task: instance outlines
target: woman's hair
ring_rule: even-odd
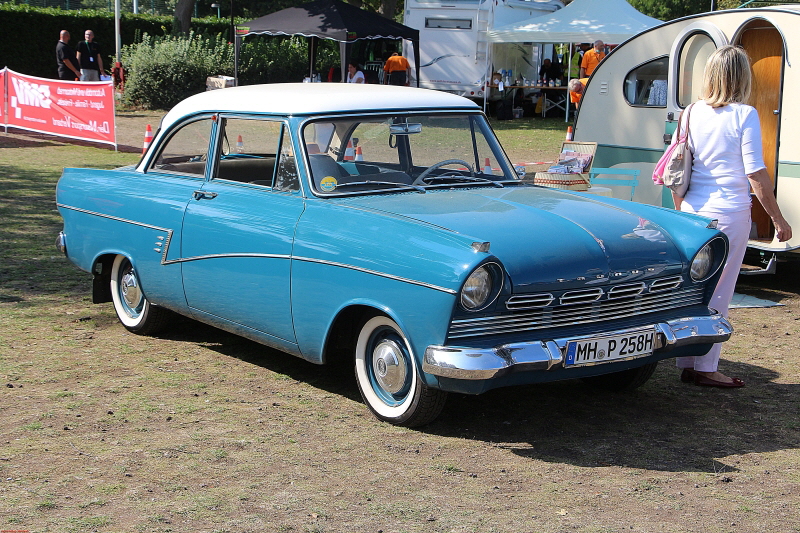
[[[572,78],[569,82],[568,85],[568,89],[573,92],[578,92],[579,88],[583,90],[583,85],[580,80],[576,78]]]
[[[359,65],[355,62],[351,61],[349,62],[348,63],[348,67],[351,66],[355,68],[356,70],[360,70]]]
[[[701,98],[712,107],[720,107],[733,103],[746,103],[749,99],[751,91],[751,70],[748,55],[741,46],[725,45],[714,52],[707,61],[704,72]]]

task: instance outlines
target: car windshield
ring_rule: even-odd
[[[453,114],[413,114],[330,118],[307,123],[302,131],[311,173],[311,181],[315,192],[321,195],[330,195],[421,191],[439,188],[486,186],[497,187],[519,180],[482,114]]]

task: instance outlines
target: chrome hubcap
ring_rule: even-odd
[[[407,371],[407,367],[405,359],[399,346],[394,341],[388,340],[382,340],[375,348],[373,354],[373,366],[375,378],[383,389],[391,394],[395,394],[402,390],[406,380]]]
[[[142,294],[135,275],[132,269],[126,272],[121,279],[120,286],[121,294],[126,303],[129,307],[134,309],[138,307],[142,299]]]

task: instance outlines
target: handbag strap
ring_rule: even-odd
[[[684,112],[687,112],[686,131],[685,130],[686,136],[684,143],[688,149],[688,145],[690,130],[690,117],[692,108],[695,103],[692,103],[683,110],[681,112],[679,116],[677,128],[677,138],[680,143],[681,136],[681,130],[682,116]]]

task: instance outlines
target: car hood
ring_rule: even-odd
[[[541,290],[550,286],[565,287],[646,278],[671,273],[679,273],[685,261],[670,235],[661,226],[635,214],[636,204],[630,203],[630,209],[610,205],[592,197],[536,187],[512,186],[503,188],[456,189],[394,195],[366,196],[351,198],[347,201],[360,207],[409,218],[467,236],[479,242],[490,242],[490,253],[501,261],[512,280],[514,293]]]

